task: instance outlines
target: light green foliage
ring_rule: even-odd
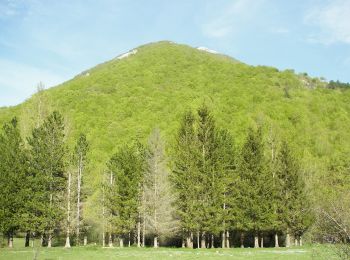
[[[138,47],[138,53],[121,60],[115,59],[95,67],[56,87],[43,92],[50,111],[57,108],[71,124],[68,139],[71,148],[81,132],[86,134],[91,143],[91,171],[86,176],[86,185],[95,191],[101,181],[102,169],[105,163],[121,144],[128,142],[132,136],[137,136],[145,141],[152,128],[157,124],[162,131],[167,142],[172,145],[182,115],[188,109],[193,109],[205,101],[211,109],[219,126],[228,129],[235,138],[235,142],[240,145],[244,142],[246,128],[254,122],[274,123],[283,136],[297,144],[297,154],[303,157],[302,164],[306,165],[309,172],[317,175],[324,172],[330,155],[342,153],[349,157],[350,151],[350,141],[350,132],[347,128],[350,124],[350,90],[345,88],[327,89],[322,82],[312,79],[305,75],[301,77],[290,70],[282,71],[266,66],[250,66],[221,55],[210,54],[187,46],[164,42],[160,42]],[[35,123],[32,118],[36,110],[38,99],[36,95],[19,106],[7,108],[0,108],[0,123],[10,120],[14,115],[18,116],[22,128],[27,130],[22,132],[27,136]],[[93,215],[99,195],[95,193],[89,196],[86,211]],[[313,82],[313,87],[309,89],[307,82]],[[316,183],[311,175],[309,179]]]

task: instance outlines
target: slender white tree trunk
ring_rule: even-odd
[[[294,237],[294,246],[298,246],[298,239],[296,235]]]
[[[275,236],[275,247],[278,248],[279,246],[279,240],[278,235],[276,232],[274,238]]]
[[[229,248],[230,248],[230,240],[229,239],[230,235],[229,231],[226,231],[226,247]]]
[[[202,232],[201,239],[201,248],[206,248],[206,239],[205,232]]]
[[[47,247],[50,248],[52,247],[52,232],[50,231],[48,235],[48,243]]]
[[[80,243],[80,201],[81,191],[82,167],[82,155],[79,156],[78,164],[78,168],[77,185],[77,224],[76,231],[77,241],[77,245],[81,244]]]
[[[299,246],[303,246],[302,237],[303,236],[299,236]]]
[[[87,237],[87,235],[84,235],[84,246],[86,246],[88,242]]]
[[[264,238],[262,234],[261,236],[260,247],[263,248],[264,248]]]
[[[141,245],[141,230],[140,215],[137,223],[137,247],[140,247]]]
[[[68,177],[67,194],[67,224],[66,237],[66,241],[65,246],[66,248],[70,248],[71,247],[70,242],[70,212],[71,188],[71,173],[69,170]]]
[[[113,247],[113,244],[112,235],[113,234],[109,233],[109,238],[108,243],[109,247]]]
[[[128,236],[128,247],[132,246],[131,245],[131,236],[129,231]]]
[[[222,234],[222,239],[221,244],[222,248],[223,248],[227,247],[225,246],[226,238],[226,231],[223,231]]]
[[[154,248],[158,248],[158,237],[156,234],[154,237]]]
[[[200,232],[198,229],[197,234],[197,248],[200,248]]]
[[[290,236],[289,231],[287,231],[286,236],[286,242],[285,240],[286,247],[290,247]]]
[[[119,244],[122,249],[124,246],[124,239],[122,238],[119,239]]]
[[[214,236],[212,233],[211,238],[211,248],[214,248]]]
[[[254,239],[254,248],[259,248],[259,241],[258,236],[259,235],[255,234]]]
[[[8,246],[9,248],[13,248],[13,235],[11,231],[8,235]]]

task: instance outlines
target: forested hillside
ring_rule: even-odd
[[[50,114],[56,110],[63,116],[65,139],[70,150],[74,151],[78,139],[81,133],[85,134],[89,144],[86,165],[84,169],[84,209],[83,214],[87,224],[97,232],[103,228],[99,220],[102,211],[101,204],[104,177],[114,167],[120,167],[121,156],[132,156],[133,152],[120,155],[114,154],[128,146],[127,151],[139,143],[145,145],[153,129],[157,128],[164,140],[164,154],[167,168],[171,171],[176,163],[179,131],[183,117],[189,111],[196,113],[197,109],[204,105],[210,110],[218,128],[227,130],[232,137],[234,150],[243,152],[247,144],[248,129],[261,129],[261,141],[265,144],[261,151],[268,158],[273,150],[283,151],[283,143],[288,142],[299,162],[303,181],[310,203],[315,206],[319,201],[330,196],[328,192],[343,173],[341,166],[345,168],[350,154],[350,88],[337,86],[334,82],[330,85],[323,80],[296,73],[292,70],[279,71],[275,68],[263,66],[250,66],[227,56],[169,42],[157,42],[138,47],[130,52],[83,72],[72,79],[58,86],[45,90],[40,87],[37,93],[19,106],[0,109],[0,121],[1,125],[17,116],[25,148],[34,145],[30,143],[33,127],[39,127]],[[157,233],[157,225],[153,223],[154,232]],[[139,170],[135,168],[132,172],[136,174]],[[169,195],[171,201],[176,200]]]

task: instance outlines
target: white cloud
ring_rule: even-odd
[[[213,12],[212,6],[208,6],[209,12],[213,13],[212,17],[209,17],[208,21],[204,22],[201,29],[204,35],[211,38],[217,38],[224,37],[240,29],[244,23],[249,21],[254,18],[255,14],[259,8],[262,4],[264,0],[235,0],[231,5],[225,6],[217,12]]]
[[[307,24],[319,27],[322,30],[318,33],[313,33],[309,36],[307,40],[311,42],[317,42],[325,44],[340,43],[345,43],[350,44],[350,1],[346,0],[334,0],[336,1],[331,1],[324,5],[319,7],[314,8],[308,11],[305,17],[305,21]]]
[[[44,83],[46,87],[50,87],[58,84],[64,81],[64,77],[53,73],[47,70],[40,68],[34,67],[19,63],[3,59],[0,59],[0,106],[17,104],[23,101],[31,96],[36,90],[37,85],[40,81]]]

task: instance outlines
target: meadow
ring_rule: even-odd
[[[74,247],[67,249],[62,247],[44,248],[38,246],[39,241],[36,241],[34,248],[30,247],[24,248],[22,239],[15,239],[14,249],[0,248],[0,260],[35,259],[57,260],[70,259],[82,259],[86,260],[91,259],[141,259],[145,260],[162,259],[218,259],[222,260],[227,259],[278,259],[289,260],[296,259],[300,260],[313,259],[338,259],[333,250],[326,246],[314,245],[309,245],[301,247],[282,248],[261,248],[257,249],[251,248],[237,248],[223,249],[219,248],[209,249],[195,249],[162,247],[157,249],[151,248],[143,248],[129,247],[121,248],[117,247],[111,248],[103,248],[97,245],[91,245],[84,247]]]

